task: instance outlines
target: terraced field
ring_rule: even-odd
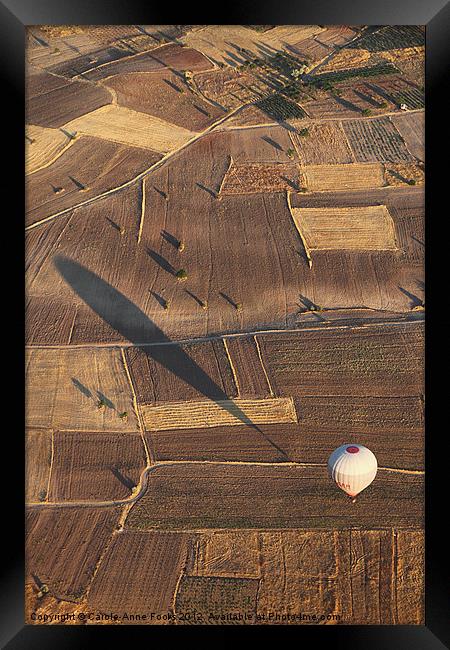
[[[424,625],[424,87],[424,32],[421,26],[233,25],[43,25],[27,27],[26,186],[26,622],[55,624],[234,625]],[[326,464],[333,449],[348,443],[366,445],[378,459],[377,477],[353,502],[330,480]],[[99,617],[93,620],[78,617],[91,611]]]

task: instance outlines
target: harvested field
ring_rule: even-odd
[[[140,532],[126,530],[117,534],[102,561],[88,594],[88,606],[98,611],[140,613],[154,613],[160,615],[172,612],[174,598],[179,580],[185,564],[192,537],[182,533]],[[161,624],[168,621],[160,620],[150,620],[144,622]]]
[[[409,162],[414,160],[413,156],[409,152],[402,137],[391,120],[386,117],[369,120],[349,120],[342,123],[343,128],[350,144],[357,162]]]
[[[299,423],[269,425],[260,423],[257,430],[249,425],[163,431],[147,433],[147,438],[157,461],[185,460],[190,461],[292,462],[324,464],[329,456],[329,450],[357,437],[358,441],[373,450],[378,459],[380,466],[415,470],[424,468],[423,447],[423,404],[418,396],[414,397],[328,397],[299,397],[295,400]]]
[[[26,125],[25,132],[26,145],[25,164],[26,174],[31,174],[43,167],[47,166],[63,152],[73,141],[63,130],[49,129],[37,126],[30,125]]]
[[[225,132],[220,134],[224,139],[223,146],[227,148],[235,163],[240,165],[246,163],[292,163],[286,152],[293,147],[289,131],[283,127],[278,126],[269,126],[256,129],[239,129]]]
[[[137,422],[133,407],[131,392],[119,349],[86,348],[82,349],[51,349],[27,348],[26,354],[27,405],[26,414],[27,425],[33,427],[87,431],[123,432],[136,430]],[[118,415],[124,411],[128,411],[128,421],[122,420]],[[105,405],[99,408],[99,401]]]
[[[68,81],[58,78],[58,82],[53,81],[53,77],[49,86],[48,77],[52,76],[44,73],[43,75],[33,75],[27,88],[26,111],[25,119],[28,124],[55,128],[62,127],[72,120],[111,103],[111,93],[105,88],[77,81]]]
[[[425,159],[425,149],[424,145],[425,129],[425,112],[417,112],[393,116],[391,119],[402,136],[411,154],[423,162]]]
[[[339,191],[355,189],[369,189],[383,186],[385,182],[383,172],[383,166],[379,163],[354,164],[340,165],[319,165],[315,166],[311,165],[305,167],[304,172],[306,177],[308,190],[313,192],[326,191]]]
[[[257,531],[212,531],[199,535],[195,548],[195,552],[190,566],[187,567],[187,574],[195,576],[230,578],[260,578],[260,554],[258,546],[258,539],[259,535]]]
[[[230,625],[255,624],[256,602],[259,584],[258,579],[208,576],[182,576],[176,595],[175,611],[182,613],[194,611],[198,620],[193,620],[191,616],[186,616],[177,624],[185,624]],[[245,620],[244,615],[252,617],[249,621]]]
[[[239,397],[248,397],[252,396],[267,397],[271,396],[271,389],[264,371],[259,354],[259,349],[255,337],[239,338],[226,339],[225,343],[234,373]]]
[[[360,49],[341,49],[335,54],[320,66],[320,73],[337,71],[350,69],[353,68],[359,68],[368,64],[372,55],[368,50]]]
[[[124,74],[111,78],[105,84],[116,92],[118,104],[132,110],[148,114],[180,127],[193,131],[202,131],[216,120],[225,115],[225,111],[208,103],[201,97],[192,91],[179,76],[168,72],[149,74],[140,73]]]
[[[28,176],[26,184],[26,224],[30,225],[60,211],[70,208],[76,203],[85,201],[130,180],[159,160],[162,156],[155,152],[87,136],[83,136],[50,165]]]
[[[425,566],[424,547],[424,531],[399,531],[396,536],[397,573],[396,588],[396,611],[398,624],[405,624],[414,625],[423,624],[425,603],[424,602],[424,570]]]
[[[328,55],[331,51],[330,47],[320,42],[314,38],[309,38],[293,44],[287,47],[288,51],[299,57],[299,59],[304,60],[311,64],[321,60]]]
[[[328,25],[325,30],[316,35],[315,38],[318,42],[323,43],[331,47],[339,47],[346,44],[357,36],[361,28],[356,26],[332,25]]]
[[[420,86],[425,86],[425,47],[421,47],[399,49],[394,49],[384,52],[382,56],[387,60],[394,63],[409,79]]]
[[[25,498],[27,503],[32,502],[41,502],[46,500],[50,471],[52,460],[52,432],[44,429],[28,429],[25,434]]]
[[[292,208],[291,212],[296,225],[308,250],[397,250],[394,223],[385,205],[356,208]]]
[[[237,396],[237,390],[234,382],[232,370],[223,342],[219,340],[189,345],[156,346],[148,349],[130,348],[126,350],[126,358],[138,403],[153,404],[172,402],[183,400],[222,399],[226,396],[230,398]]]
[[[75,508],[29,509],[27,513],[26,526],[26,573],[35,577],[41,583],[46,584],[49,588],[49,595],[64,600],[78,601],[82,597],[89,585],[101,556],[105,549],[117,524],[121,508],[85,508]]]
[[[138,484],[141,472],[145,469],[145,454],[140,434],[131,432],[117,434],[89,432],[65,431],[54,433],[54,453],[49,494],[48,500],[57,502],[64,501],[104,501],[124,499],[129,497]]]
[[[246,103],[256,101],[269,92],[269,86],[264,79],[258,78],[251,74],[240,69],[228,67],[224,69],[217,69],[195,75],[195,86],[200,92],[212,102],[216,103],[229,110],[235,109]]]
[[[423,524],[423,475],[401,474],[380,470],[370,489],[360,494],[354,505],[330,480],[325,465],[317,467],[249,466],[222,464],[177,464],[157,467],[149,474],[146,494],[132,506],[126,521],[126,528],[137,529],[190,530],[217,528],[233,529],[237,528],[290,529],[309,527],[316,528],[345,528],[349,526],[385,528],[420,528]]]
[[[398,186],[424,184],[425,180],[425,172],[423,166],[419,163],[390,163],[385,165],[385,176],[387,184],[393,186]]]
[[[67,124],[66,128],[70,131],[75,131],[82,134],[128,145],[165,153],[184,144],[194,136],[194,132],[175,125],[155,117],[120,106],[113,105],[101,108]]]
[[[300,136],[298,132],[292,133],[291,137],[300,161],[304,165],[319,165],[324,163],[331,164],[342,164],[355,162],[345,134],[342,128],[342,122],[334,123],[311,123],[307,125],[308,134],[305,136]]]
[[[287,164],[283,163],[270,165],[266,164],[249,163],[241,165],[232,165],[227,173],[221,190],[220,195],[248,194],[266,192],[274,192],[299,191],[304,184],[304,180],[298,166],[294,164]]]
[[[251,57],[259,57],[263,58],[273,55],[276,51],[280,51],[288,45],[297,43],[323,31],[321,27],[304,25],[278,26],[263,33],[259,33],[247,27],[238,25],[209,25],[199,30],[190,32],[181,39],[187,45],[203,53],[214,63],[220,63],[235,67],[240,66]]]
[[[316,395],[390,396],[395,397],[417,395],[423,393],[423,348],[424,344],[423,323],[394,326],[385,325],[375,326],[368,329],[353,329],[351,338],[346,331],[301,332],[281,335],[273,334],[257,335],[266,369],[276,394],[297,396]]]
[[[181,47],[180,45],[170,43],[147,52],[140,53],[132,56],[97,67],[90,69],[83,73],[83,78],[96,82],[118,75],[141,72],[156,72],[165,69],[196,72],[208,70],[213,67],[212,63],[201,53],[189,47]]]
[[[140,409],[145,429],[151,431],[193,428],[207,428],[221,426],[236,426],[244,422],[250,424],[296,422],[297,418],[294,405],[291,399],[260,399],[250,400],[238,398],[234,400],[203,401],[191,402],[172,402],[168,405],[160,406],[141,405]]]
[[[63,304],[58,300],[52,300],[46,297],[35,297],[29,297],[26,307],[26,337],[25,341],[27,345],[46,345],[57,344],[61,342],[68,343],[71,335],[72,329],[76,315],[76,311],[75,307],[71,305]]]

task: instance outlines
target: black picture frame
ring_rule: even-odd
[[[23,259],[16,251],[24,251],[22,234],[24,159],[22,146],[24,126],[24,36],[26,26],[36,24],[172,24],[176,23],[279,24],[426,24],[426,142],[427,156],[426,189],[426,272],[427,284],[426,353],[426,620],[425,626],[296,626],[290,629],[303,642],[328,642],[334,646],[371,649],[438,649],[450,646],[449,592],[445,497],[446,460],[444,448],[446,440],[446,381],[442,382],[439,369],[442,365],[449,320],[442,293],[437,285],[438,278],[445,277],[447,238],[443,237],[442,222],[448,218],[443,199],[447,189],[444,166],[440,164],[439,154],[445,146],[448,105],[444,100],[450,45],[450,5],[443,0],[385,0],[377,2],[370,0],[326,0],[286,2],[263,0],[259,3],[243,2],[227,3],[219,17],[201,6],[184,5],[175,12],[162,2],[156,7],[142,0],[65,0],[0,0],[0,30],[3,106],[9,114],[2,137],[9,138],[8,158],[3,175],[5,198],[12,198],[7,224],[15,223],[17,227],[8,227],[8,247],[15,251],[19,287],[14,289],[17,309],[14,316],[14,327],[7,330],[7,346],[13,355],[8,367],[16,370],[16,387],[14,393],[18,401],[11,426],[4,437],[3,464],[9,466],[11,477],[4,486],[3,503],[3,542],[7,542],[0,564],[2,576],[0,594],[0,644],[7,648],[63,648],[90,647],[99,633],[105,641],[135,643],[145,634],[149,643],[155,640],[155,628],[101,626],[24,626],[24,546],[23,542],[24,484],[24,455],[23,430],[19,415],[23,412],[23,307],[21,285]],[[158,629],[158,634],[195,634],[198,640],[198,628],[172,628]],[[264,636],[280,635],[281,627],[264,628]],[[248,636],[253,630],[239,626],[238,634]],[[14,272],[8,264],[8,283]],[[232,634],[237,628],[227,628],[226,634]],[[17,239],[17,247],[11,242],[10,235]]]

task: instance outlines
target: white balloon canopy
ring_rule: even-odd
[[[328,470],[331,477],[335,482],[337,486],[350,496],[355,497],[372,483],[377,473],[377,460],[375,456],[367,447],[357,444],[344,444],[336,449],[330,456],[328,462]]]

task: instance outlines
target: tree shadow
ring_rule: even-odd
[[[411,300],[410,307],[411,308],[424,305],[423,304],[423,302],[419,297],[407,290],[402,287],[398,286],[398,289],[406,296]]]
[[[161,196],[166,200],[168,200],[168,199],[167,193],[160,189],[155,186],[153,186],[153,189]]]
[[[79,190],[85,190],[86,188],[86,186],[79,181],[73,177],[69,175],[69,179],[74,183]]]
[[[199,306],[202,307],[204,306],[204,302],[194,294],[194,293],[187,289],[185,289],[185,292],[191,297],[192,297]]]
[[[164,270],[175,277],[176,272],[175,268],[163,257],[159,253],[147,247],[147,252],[150,257]]]
[[[182,91],[182,89],[174,83],[168,79],[163,79],[163,81],[173,89],[178,92],[181,93]]]
[[[61,276],[83,302],[112,328],[141,351],[149,358],[191,386],[205,397],[214,400],[217,406],[260,433],[267,440],[267,436],[241,409],[186,352],[179,344],[173,341],[133,303],[120,292],[94,273],[78,263],[63,256],[55,256],[54,265]],[[157,345],[145,345],[145,341],[158,341]],[[287,454],[271,442],[288,461]]]
[[[72,376],[71,380],[74,386],[84,395],[88,398],[93,398],[92,392],[77,379],[73,377]]]
[[[290,179],[286,176],[285,175],[281,175],[280,178],[287,183],[287,185],[293,189],[295,191],[299,191],[300,189],[300,187],[298,183],[296,183]]]
[[[219,291],[219,295],[225,299],[228,303],[236,309],[237,307],[237,303],[231,299],[228,295],[221,291]]]
[[[113,410],[115,410],[115,406],[113,402],[102,393],[102,392],[98,390],[97,389],[96,394],[98,398],[104,405]]]
[[[106,217],[106,220],[119,232],[121,232],[121,227],[115,222],[110,218],[108,217]]]
[[[121,472],[119,470],[117,467],[110,467],[111,471],[115,478],[119,480],[125,487],[131,491],[135,488],[137,484],[130,478]]]
[[[160,305],[161,307],[165,308],[166,306],[166,300],[159,294],[152,290],[150,290],[150,294],[155,298]]]
[[[262,140],[263,140],[272,146],[276,149],[280,151],[284,151],[283,150],[282,146],[270,137],[265,135],[266,136],[262,136]]]
[[[166,241],[170,244],[175,248],[178,249],[179,246],[181,242],[166,230],[161,230],[161,235],[165,241]]]
[[[197,181],[196,186],[210,194],[213,198],[217,198],[216,192],[215,192],[211,189],[205,186],[204,184],[198,182]]]
[[[356,112],[361,113],[361,108],[355,104],[346,99],[343,98],[336,95],[333,95],[333,99],[338,103],[340,104],[349,110]]]

